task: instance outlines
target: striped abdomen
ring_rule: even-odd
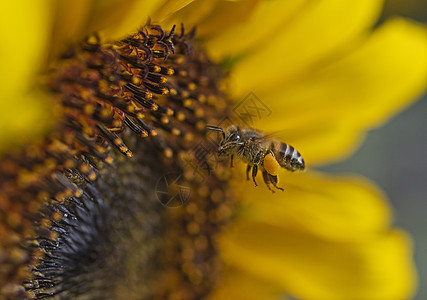
[[[277,140],[272,143],[272,150],[275,155],[276,159],[281,166],[286,169],[292,171],[299,171],[305,169],[305,164],[303,159],[301,155],[295,148],[290,145],[281,142]]]

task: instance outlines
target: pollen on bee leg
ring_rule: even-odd
[[[271,153],[268,153],[264,158],[264,169],[270,174],[274,176],[276,176],[278,175],[281,168],[279,164],[275,158]]]

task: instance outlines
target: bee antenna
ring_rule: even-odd
[[[225,138],[225,133],[223,129],[219,127],[215,126],[207,125],[206,128],[210,130],[220,131],[222,134],[224,140]]]

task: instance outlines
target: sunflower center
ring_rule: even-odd
[[[24,293],[35,298],[55,296],[101,298],[145,298],[173,296],[180,298],[198,298],[208,293],[217,279],[218,264],[216,236],[230,220],[233,204],[231,190],[227,189],[229,172],[222,162],[215,161],[215,173],[209,160],[215,152],[215,146],[207,137],[206,124],[217,124],[228,115],[229,102],[219,87],[224,74],[193,41],[195,31],[175,33],[175,27],[168,32],[159,26],[150,25],[120,41],[105,44],[95,35],[64,54],[48,75],[48,87],[52,92],[57,120],[55,128],[43,141],[0,161],[0,204],[11,213],[2,220],[0,233],[5,243],[1,248],[0,263],[5,267],[0,274],[0,281],[10,283],[1,291],[7,295]],[[23,281],[25,289],[19,288]]]

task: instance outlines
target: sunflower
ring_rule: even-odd
[[[361,141],[366,130],[378,126],[414,100],[426,88],[427,36],[425,28],[404,19],[390,20],[372,30],[381,10],[382,1],[363,0],[350,3],[339,1],[204,1],[92,1],[17,3],[4,8],[1,28],[2,90],[1,107],[0,160],[0,294],[4,298],[30,298],[135,299],[154,298],[271,299],[286,295],[304,299],[410,299],[417,284],[409,237],[401,230],[392,228],[391,212],[381,191],[365,179],[356,176],[332,177],[315,172],[312,167],[347,157]],[[245,180],[243,165],[237,161],[232,170],[227,162],[214,158],[216,136],[205,125],[223,126],[237,122],[268,132],[278,132],[302,153],[310,170],[304,174],[280,172],[280,184],[286,191],[274,193]]]

